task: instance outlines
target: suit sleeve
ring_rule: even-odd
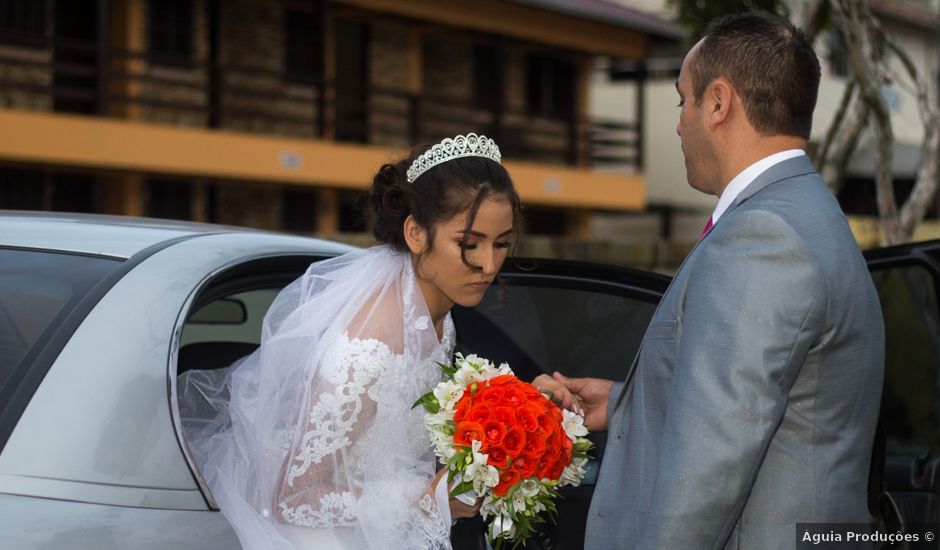
[[[606,415],[606,424],[609,430],[611,425],[616,403],[624,389],[625,383],[624,381],[614,381],[608,396],[608,401]]]
[[[638,548],[723,548],[742,511],[769,445],[787,409],[789,390],[804,364],[809,349],[821,336],[827,304],[824,278],[795,231],[779,217],[766,211],[740,212],[730,224],[717,226],[701,245],[691,266],[677,320],[675,367],[665,403],[666,414],[654,489]]]

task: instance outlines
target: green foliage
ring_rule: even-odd
[[[437,399],[433,394],[433,392],[428,392],[420,397],[411,407],[413,409],[420,405],[430,414],[434,414],[440,411],[440,405]]]
[[[710,23],[715,19],[728,15],[749,11],[760,10],[774,13],[787,17],[789,12],[784,0],[667,0],[667,5],[676,10],[678,21],[690,31],[689,44],[694,44],[704,35]]]

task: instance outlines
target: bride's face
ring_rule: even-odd
[[[465,245],[463,241],[469,211],[465,211],[438,225],[430,252],[422,256],[417,263],[417,271],[423,292],[431,313],[445,313],[454,304],[469,307],[475,306],[481,301],[507,256],[513,236],[513,210],[510,202],[497,197],[481,201]],[[464,257],[471,264],[481,269],[475,269],[464,262]],[[464,246],[467,251],[462,255]]]

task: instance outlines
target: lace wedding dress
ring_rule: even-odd
[[[371,548],[448,549],[450,520],[445,483],[430,487],[437,465],[422,419],[424,413],[410,405],[439,381],[441,373],[434,362],[449,362],[454,348],[454,326],[448,314],[439,339],[417,285],[410,257],[382,246],[316,264],[280,294],[265,319],[261,346],[254,354],[223,371],[187,371],[178,383],[184,436],[221,511],[227,516],[245,549],[366,549]]]

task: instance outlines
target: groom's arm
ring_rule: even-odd
[[[654,490],[638,548],[718,548],[724,545],[739,517],[771,441],[785,413],[791,387],[804,362],[807,351],[820,334],[827,301],[822,275],[807,253],[805,244],[783,220],[768,212],[746,212],[736,217],[734,227],[715,231],[699,251],[688,280],[678,335],[675,366],[668,396]]]

